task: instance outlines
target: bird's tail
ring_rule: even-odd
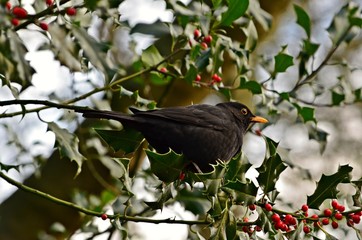
[[[88,109],[84,108],[86,109],[79,109],[75,110],[76,112],[83,113],[83,117],[88,118],[107,119],[115,120],[120,122],[123,123],[129,123],[127,124],[134,122],[134,120],[132,116],[119,112],[110,111],[100,110]]]

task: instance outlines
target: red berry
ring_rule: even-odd
[[[249,228],[247,226],[243,226],[242,229],[243,232],[248,233],[249,232]]]
[[[311,230],[310,229],[308,226],[304,226],[303,228],[303,232],[306,234],[310,233]]]
[[[15,18],[11,19],[11,22],[13,26],[18,26],[19,24],[19,19]]]
[[[53,0],[47,0],[45,1],[48,6],[54,5],[53,4]]]
[[[6,2],[6,8],[9,12],[11,8],[11,6],[12,6],[10,2]]]
[[[201,82],[201,76],[198,74],[195,79],[195,81],[199,82],[200,80]]]
[[[360,222],[360,216],[353,214],[352,219],[354,223],[359,224]]]
[[[353,227],[354,225],[354,223],[352,219],[350,219],[347,221],[347,225],[350,227]]]
[[[309,208],[308,205],[304,204],[305,205],[302,205],[301,209],[303,212],[307,212]]]
[[[308,217],[308,212],[304,212],[304,216],[307,217]]]
[[[332,213],[331,209],[326,209],[324,210],[324,214],[326,217],[330,217],[332,214]]]
[[[102,220],[106,220],[108,218],[107,214],[103,213],[101,216],[101,218]]]
[[[249,209],[252,211],[256,210],[256,205],[255,204],[251,204],[250,206],[249,204]]]
[[[39,27],[45,31],[49,30],[48,29],[48,24],[44,22],[41,22],[39,25]]]
[[[210,35],[206,36],[205,37],[203,40],[204,42],[208,44],[212,42],[212,36]]]
[[[186,176],[185,172],[180,172],[179,178],[182,182],[184,180]]]
[[[204,42],[203,41],[200,45],[202,49],[206,50],[208,48],[208,44]]]
[[[260,129],[256,129],[255,132],[256,135],[258,136],[262,136],[262,133]]]
[[[222,80],[222,79],[219,75],[215,73],[214,75],[213,73],[212,80],[215,82],[221,82]]]
[[[195,29],[193,33],[194,37],[194,39],[198,39],[201,35],[201,32],[197,29]]]
[[[332,221],[332,224],[331,224],[334,229],[337,229],[338,227],[338,223],[334,221]]]
[[[362,211],[360,211],[353,214],[360,216],[362,215]]]
[[[255,227],[255,231],[260,232],[262,229],[260,226],[256,225]]]
[[[76,15],[76,11],[77,12],[75,8],[74,7],[70,7],[66,10],[66,14],[70,16],[72,16]]]
[[[334,216],[336,220],[341,220],[343,217],[343,215],[339,212],[337,212]]]
[[[280,221],[280,216],[278,215],[280,214],[274,213],[271,218],[271,220],[275,223],[276,223]]]
[[[28,15],[27,11],[23,8],[18,6],[15,6],[12,11],[13,15],[20,19],[23,19],[27,17]]]
[[[159,72],[166,73],[168,72],[167,68],[163,67],[159,70],[161,71]]]
[[[332,200],[331,204],[334,209],[338,209],[339,204],[337,200],[333,199],[335,200]]]
[[[268,211],[272,211],[272,205],[268,203],[267,202],[264,206],[267,212]]]
[[[313,219],[318,219],[319,218],[317,214],[314,214],[310,217]]]
[[[284,219],[285,223],[289,225],[294,225],[292,224],[294,217],[292,215],[288,214],[287,214]]]
[[[324,225],[328,225],[329,223],[329,219],[327,218],[323,218],[322,221],[323,226]]]
[[[281,229],[282,230],[283,229],[285,224],[280,220],[277,222],[275,222],[274,227],[276,230]]]
[[[343,205],[339,205],[337,209],[339,212],[344,212],[345,211],[345,207]]]

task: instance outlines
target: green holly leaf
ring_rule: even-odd
[[[256,169],[259,173],[259,175],[257,179],[261,188],[262,188],[265,194],[275,190],[275,185],[280,175],[287,167],[283,162],[279,155],[280,154],[276,154],[270,157],[265,159],[263,163],[260,167]]]
[[[330,175],[325,175],[323,174],[319,182],[317,182],[317,186],[315,192],[311,195],[307,197],[307,203],[310,208],[318,209],[325,199],[331,199],[336,198],[338,191],[336,188],[338,184],[346,180],[350,181],[350,173],[352,172],[353,168],[348,165],[344,165],[339,167],[338,171],[334,174]]]
[[[356,101],[360,101],[361,99],[361,89],[361,88],[354,91],[355,99]]]
[[[322,130],[318,129],[314,128],[316,129],[311,129],[309,132],[309,139],[313,139],[317,141],[318,142],[320,146],[320,150],[321,154],[323,153],[327,144],[327,138],[329,134],[326,132]]]
[[[227,181],[234,181],[239,180],[243,182],[245,182],[246,181],[245,174],[250,167],[252,166],[247,159],[245,154],[239,153],[228,162],[226,167],[226,171],[224,176],[224,180]]]
[[[94,66],[103,73],[108,83],[115,72],[110,66],[106,59],[107,59],[106,54],[108,46],[104,44],[102,44],[97,41],[91,36],[88,33],[84,28],[78,27],[74,25],[73,25],[72,29],[71,29],[74,36],[78,41],[79,44],[84,51],[85,55]]]
[[[192,84],[193,82],[196,78],[198,72],[196,67],[194,66],[196,65],[191,64],[189,67],[189,68],[184,78],[187,83]]]
[[[116,130],[109,130],[95,129],[95,130],[104,141],[116,152],[120,150],[124,151],[126,155],[127,154],[133,152],[137,149],[143,140],[144,138],[141,133],[133,129],[130,129],[126,128],[128,129]]]
[[[308,15],[304,9],[297,5],[294,5],[294,10],[297,16],[297,24],[301,26],[304,29],[306,33],[308,38],[310,38],[311,30],[311,23],[309,15]]]
[[[262,93],[261,85],[258,82],[254,81],[246,81],[248,80],[244,77],[241,77],[240,79],[240,83],[238,88],[241,89],[246,89],[250,91],[254,94],[258,94]]]
[[[3,170],[7,172],[12,169],[14,169],[19,172],[19,170],[21,166],[22,165],[11,165],[5,164],[0,162],[0,170]]]
[[[185,188],[180,189],[176,197],[175,196],[175,201],[179,202],[184,206],[186,210],[191,212],[195,215],[204,215],[209,210],[211,206],[211,202],[206,198],[202,189],[194,187],[191,192]]]
[[[151,165],[151,169],[152,173],[156,175],[160,180],[166,183],[170,183],[178,179],[185,166],[186,160],[185,162],[184,155],[175,153],[174,151],[170,149],[169,153],[162,154],[154,152],[150,150],[146,150],[146,153],[149,159]]]
[[[226,192],[231,195],[236,202],[244,202],[248,205],[253,203],[255,202],[258,189],[255,185],[251,182],[244,183],[239,180],[235,180],[237,181],[230,181],[226,183],[226,184],[222,186],[222,190]]]
[[[52,131],[55,135],[56,137],[56,143],[62,157],[66,157],[73,161],[73,160],[77,163],[78,167],[77,171],[77,175],[80,173],[83,160],[85,159],[83,155],[79,152],[78,145],[79,145],[79,141],[78,137],[71,133],[66,129],[63,129],[59,127],[56,123],[52,122],[48,123],[48,130]]]
[[[290,100],[289,95],[289,93],[285,92],[281,93],[278,95],[284,100],[289,101]]]
[[[335,105],[341,105],[339,104],[345,100],[345,96],[344,94],[340,94],[334,91],[332,91],[332,104]]]
[[[151,45],[151,46],[144,50],[142,53],[141,59],[145,66],[150,67],[150,66],[154,66],[161,62],[163,59],[163,58],[156,47],[154,46],[156,45]]]
[[[130,34],[139,33],[147,35],[151,35],[157,38],[160,38],[166,35],[169,35],[170,33],[170,29],[164,22],[158,21],[151,24],[139,23],[137,24],[131,29]]]
[[[276,150],[278,146],[278,144],[280,143],[276,142],[270,138],[266,137],[265,138],[267,145],[267,149],[270,157],[271,156],[277,155],[276,154]]]
[[[142,98],[139,94],[138,90],[134,91],[130,91],[122,87],[120,87],[120,94],[121,96],[125,96],[129,97],[134,100],[134,104],[135,104],[138,106],[145,106],[149,109],[155,109],[157,104],[155,101],[146,99],[147,98]]]
[[[311,56],[315,54],[318,49],[320,45],[321,44],[316,44],[311,42],[308,40],[304,40],[303,43],[304,43],[303,45],[303,49],[304,53],[308,55],[309,56]]]
[[[197,68],[198,71],[201,72],[207,67],[210,61],[211,53],[210,49],[203,51],[201,55],[196,59],[195,64]]]
[[[293,65],[293,57],[287,54],[280,52],[274,58],[275,61],[274,72],[273,76],[274,75],[277,73],[281,73],[286,71],[289,67]]]
[[[298,113],[302,118],[305,123],[309,121],[317,122],[314,116],[315,109],[314,108],[306,107],[301,107],[297,104],[293,104],[297,109]]]
[[[229,0],[228,9],[225,13],[222,14],[222,16],[220,24],[222,26],[230,26],[233,22],[234,21],[244,15],[249,5],[249,0]]]

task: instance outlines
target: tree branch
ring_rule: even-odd
[[[88,215],[100,217],[105,213],[102,212],[98,212],[87,209],[79,206],[75,204],[58,198],[51,195],[25,185],[11,178],[5,174],[0,170],[0,177],[9,183],[24,191],[38,196],[46,199],[57,204],[71,208]],[[107,215],[108,219],[118,219],[122,221],[142,222],[149,223],[159,224],[160,223],[178,224],[195,225],[207,225],[212,223],[207,220],[180,220],[172,218],[159,219],[155,219],[140,217],[130,216],[119,214]]]

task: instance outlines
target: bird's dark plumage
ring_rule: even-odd
[[[220,103],[215,106],[203,104],[193,105],[185,107],[174,107],[155,110],[143,111],[132,109],[133,115],[110,111],[88,110],[80,110],[85,118],[100,118],[117,120],[127,127],[133,128],[141,132],[148,142],[154,148],[160,153],[164,153],[168,152],[170,148],[178,153],[183,153],[187,160],[197,166],[196,169],[203,172],[207,172],[212,170],[210,163],[215,164],[217,160],[228,161],[241,150],[243,136],[251,123],[256,122],[264,123],[268,121],[263,118],[254,116],[251,112],[245,105],[234,102]]]

